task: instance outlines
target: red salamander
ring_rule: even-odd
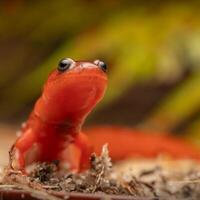
[[[10,166],[14,169],[25,171],[25,168],[35,162],[46,162],[59,161],[59,166],[68,168],[77,172],[89,167],[89,160],[90,156],[93,151],[99,153],[103,144],[108,142],[111,157],[115,160],[136,156],[145,157],[155,157],[162,153],[166,153],[175,158],[189,158],[200,159],[200,151],[196,148],[184,141],[166,136],[149,134],[129,129],[117,127],[100,127],[89,129],[86,134],[82,133],[82,126],[86,118],[96,105],[103,97],[108,84],[107,76],[106,72],[107,68],[105,63],[99,60],[92,62],[75,61],[69,58],[65,58],[60,61],[57,68],[49,76],[43,88],[42,94],[37,101],[27,121],[21,130],[22,134],[15,142],[10,151]]]

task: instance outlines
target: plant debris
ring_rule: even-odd
[[[129,195],[135,197],[146,197],[156,199],[193,199],[191,200],[200,199],[200,174],[199,167],[195,167],[189,170],[176,173],[170,172],[161,166],[156,166],[150,169],[142,169],[137,175],[127,172],[124,174],[118,173],[113,169],[111,160],[109,156],[107,145],[104,145],[100,157],[93,153],[90,160],[91,168],[87,171],[80,173],[65,172],[58,170],[58,162],[36,164],[29,169],[29,175],[25,175],[18,171],[14,171],[10,169],[7,169],[3,178],[0,186],[13,186],[28,190],[35,190],[44,196],[44,199],[51,199],[53,197],[57,198],[57,194],[67,194],[72,192],[91,193],[103,193],[113,195]],[[50,194],[51,198],[47,198]]]

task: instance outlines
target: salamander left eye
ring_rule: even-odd
[[[99,60],[95,60],[94,63],[95,64],[98,66],[105,72],[107,71],[107,66],[104,62]]]
[[[57,71],[63,72],[70,68],[71,66],[74,62],[72,59],[68,58],[65,58],[61,60],[60,61],[57,68],[59,70]]]

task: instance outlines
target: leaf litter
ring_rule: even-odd
[[[196,167],[190,169],[185,172],[181,170],[177,173],[170,172],[161,166],[156,166],[150,169],[141,169],[137,176],[128,172],[124,174],[118,173],[113,169],[113,165],[110,157],[107,145],[103,145],[101,156],[97,156],[94,152],[91,156],[90,161],[91,166],[89,170],[79,173],[74,173],[70,171],[64,171],[58,170],[58,162],[46,163],[37,163],[29,169],[29,174],[25,175],[19,171],[15,171],[10,169],[6,169],[1,177],[0,188],[19,188],[29,191],[36,191],[36,193],[31,193],[41,196],[39,198],[56,200],[59,193],[64,195],[67,199],[67,194],[74,192],[90,194],[103,193],[111,195],[126,195],[134,197],[150,197],[156,199],[189,199],[193,200],[200,199],[200,168]]]

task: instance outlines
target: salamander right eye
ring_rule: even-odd
[[[69,69],[74,62],[72,59],[68,58],[65,58],[61,60],[60,61],[57,68],[59,70],[57,71],[63,72]]]
[[[95,60],[94,63],[95,64],[98,66],[105,72],[107,71],[107,66],[104,62],[99,60]]]

